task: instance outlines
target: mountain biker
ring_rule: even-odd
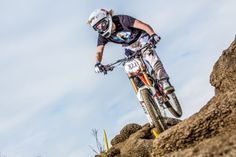
[[[98,37],[96,51],[96,57],[95,72],[100,73],[104,71],[103,65],[101,63],[105,46],[108,42],[112,42],[117,44],[121,44],[125,49],[125,55],[129,55],[147,43],[151,43],[151,44],[155,45],[159,42],[161,38],[155,33],[151,26],[139,20],[127,15],[114,15],[112,10],[108,11],[104,9],[98,9],[93,11],[89,17],[88,22],[93,28],[94,30],[98,32]],[[142,53],[144,60],[148,62],[154,71],[156,77],[161,82],[163,86],[164,92],[168,94],[173,92],[174,88],[169,81],[169,77],[164,68],[162,63],[157,54],[154,48],[150,48],[143,52]]]

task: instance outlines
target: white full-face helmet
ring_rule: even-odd
[[[98,31],[98,33],[107,38],[110,37],[112,29],[112,17],[109,11],[108,11],[104,9],[98,9],[94,11],[93,11],[89,17],[88,22],[93,28],[96,31]]]

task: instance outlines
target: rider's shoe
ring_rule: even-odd
[[[162,81],[163,89],[165,94],[170,94],[174,92],[175,91],[174,87],[170,84],[168,80],[164,80]]]

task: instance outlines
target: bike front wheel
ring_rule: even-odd
[[[166,123],[165,122],[165,121],[160,111],[160,110],[154,100],[151,93],[148,89],[142,89],[140,92],[140,93],[142,97],[148,113],[152,120],[152,121],[158,132],[159,133],[160,133],[167,129],[168,128]]]

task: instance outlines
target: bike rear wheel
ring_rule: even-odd
[[[140,92],[140,93],[142,97],[148,113],[150,116],[154,125],[156,128],[158,133],[160,133],[167,129],[168,128],[162,115],[159,108],[158,107],[153,98],[152,95],[148,89],[142,89]]]
[[[171,113],[173,115],[177,118],[181,117],[182,115],[182,109],[175,93],[174,92],[172,93],[167,95],[168,99],[169,100],[165,102],[165,104],[167,108]]]

